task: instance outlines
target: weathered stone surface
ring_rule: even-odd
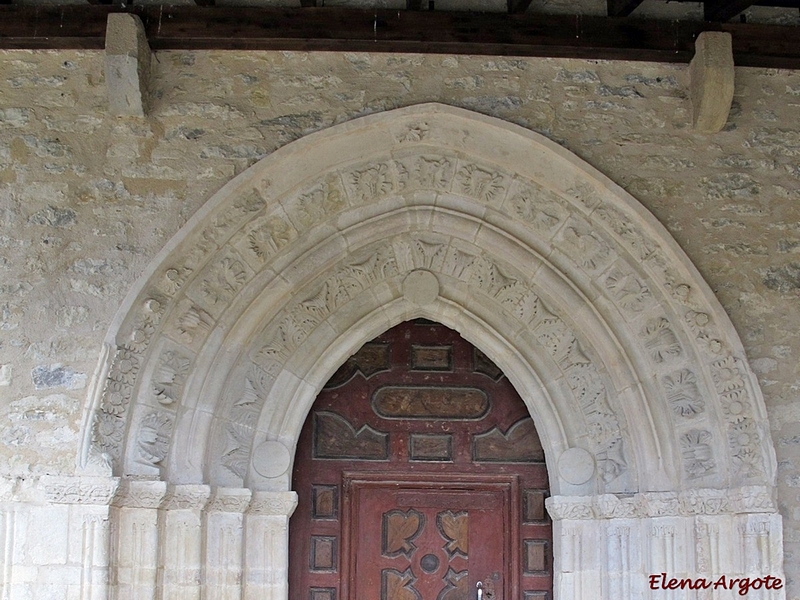
[[[734,67],[730,34],[722,32],[702,32],[696,40],[696,53],[690,64],[691,85],[690,90],[693,111],[692,117],[695,130],[706,133],[713,133],[722,130],[728,118],[734,91]]]
[[[112,13],[108,18],[106,33],[106,61],[105,70],[109,111],[112,115],[135,116],[144,116],[148,109],[151,63],[151,53],[140,17],[132,14]]]
[[[483,110],[547,135],[583,158],[630,191],[664,223],[701,272],[733,320],[753,365],[776,365],[760,376],[780,468],[777,500],[784,522],[788,598],[800,598],[800,504],[794,484],[800,474],[797,388],[800,375],[800,306],[792,270],[800,236],[800,198],[794,169],[800,152],[800,128],[797,116],[800,73],[763,69],[736,69],[736,100],[740,108],[723,134],[704,139],[689,128],[688,69],[678,65],[484,57],[353,55],[291,53],[161,52],[153,83],[158,99],[150,121],[137,126],[107,118],[103,53],[79,51],[49,53],[0,51],[0,94],[4,120],[0,120],[0,361],[11,375],[0,389],[0,471],[12,476],[74,472],[86,390],[36,389],[30,374],[39,365],[64,364],[78,373],[93,373],[104,337],[127,291],[152,258],[209,196],[260,156],[313,131],[385,108],[433,100],[453,105],[475,106],[481,97]],[[196,323],[194,338],[201,341],[207,315],[188,306],[186,326]],[[214,148],[246,146],[256,152],[211,157]],[[473,90],[444,85],[443,78],[465,80],[479,75]],[[640,95],[601,95],[600,89],[634,88]],[[92,260],[123,266],[92,272]],[[779,121],[763,120],[771,112]]]

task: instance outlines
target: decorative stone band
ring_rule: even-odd
[[[119,486],[120,479],[113,477],[81,477],[59,476],[43,476],[39,483],[49,503],[58,504],[109,505]]]
[[[297,505],[298,499],[296,492],[254,492],[250,504],[247,510],[247,515],[266,516],[281,516],[290,517],[294,511]]]
[[[629,496],[619,496],[612,494],[578,497],[556,496],[546,499],[547,510],[553,520],[583,520],[711,515],[730,515],[750,513],[773,513],[777,512],[772,489],[761,486],[750,486],[730,490],[712,489],[697,489],[680,492],[653,492],[639,493]]]
[[[250,504],[252,493],[250,489],[246,488],[234,488],[216,487],[212,489],[211,497],[205,508],[206,513],[218,512],[231,513],[244,513]]]
[[[182,485],[169,485],[167,493],[162,502],[160,508],[166,510],[200,510],[204,508],[208,502],[211,491],[211,487],[206,485],[188,484]]]
[[[123,479],[112,502],[113,506],[124,508],[159,508],[167,492],[167,483],[162,481],[147,481]]]

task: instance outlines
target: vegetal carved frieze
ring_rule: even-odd
[[[734,489],[692,489],[680,492],[658,492],[638,493],[631,496],[619,496],[612,494],[593,496],[553,496],[545,500],[547,510],[553,519],[579,520],[592,519],[670,517],[705,515],[736,515],[746,513],[775,513],[777,509],[768,488],[757,486],[748,486]]]

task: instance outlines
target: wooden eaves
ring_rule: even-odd
[[[693,56],[695,39],[702,31],[724,31],[732,34],[734,62],[738,66],[800,69],[800,28],[792,26],[562,15],[483,13],[412,10],[333,8],[241,8],[202,6],[127,6],[89,5],[42,6],[1,5],[0,10],[0,49],[103,49],[107,15],[111,12],[128,12],[141,16],[151,49],[266,50],[416,53],[545,57],[672,62],[689,62]]]

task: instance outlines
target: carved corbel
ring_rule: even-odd
[[[106,50],[105,71],[109,103],[109,112],[116,116],[143,116],[147,113],[148,93],[152,55],[141,20],[137,15],[122,13],[113,13],[108,15],[106,35]]]
[[[734,88],[734,65],[732,51],[732,37],[728,32],[701,32],[696,41],[696,53],[690,64],[690,91],[693,113],[693,126],[697,131],[705,133],[720,132],[725,125],[731,108]]]

